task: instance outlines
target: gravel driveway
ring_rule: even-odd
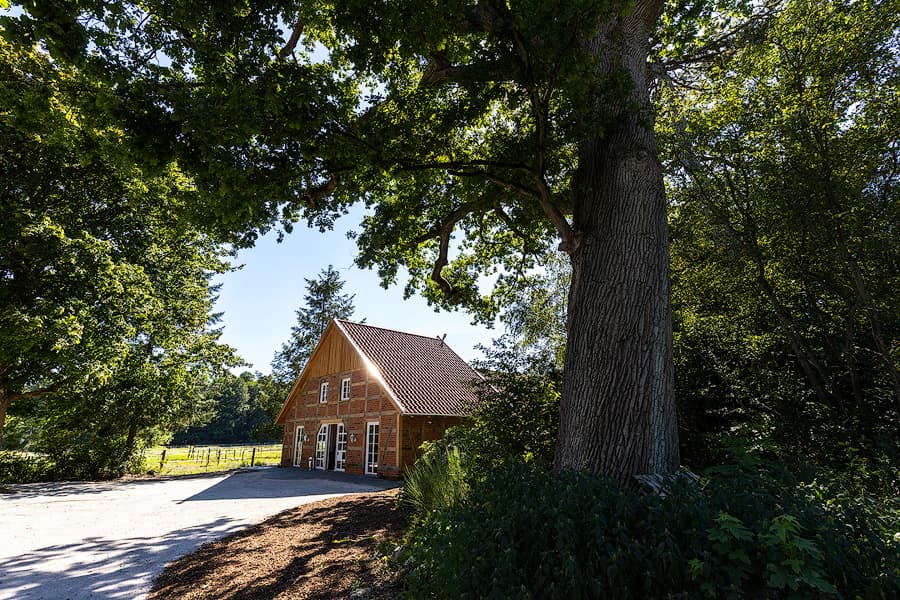
[[[90,483],[57,483],[5,486],[0,492],[0,599],[23,599],[142,598],[149,590],[152,582],[167,563],[209,541],[228,534],[288,508],[343,494],[373,491],[396,485],[385,481],[357,476],[291,469],[265,468],[235,472],[227,475]]]

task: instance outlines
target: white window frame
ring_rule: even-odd
[[[327,450],[329,443],[328,435],[329,431],[329,427],[326,423],[325,425],[321,425],[317,434],[315,452],[315,460],[314,465],[317,470],[327,470]]]
[[[342,472],[345,470],[347,441],[347,433],[343,423],[338,423],[336,430],[336,438],[334,471],[338,471]]]
[[[302,467],[302,451],[303,433],[304,427],[301,425],[297,425],[295,433],[295,441],[293,466],[298,467]]]
[[[379,421],[370,421],[366,423],[366,443],[364,456],[365,458],[365,475],[377,475],[378,463],[378,455],[380,440],[380,425]],[[374,444],[372,439],[374,436]]]
[[[327,403],[328,389],[329,386],[328,381],[323,381],[320,386],[320,394],[319,403]]]
[[[341,394],[340,399],[343,401],[349,400],[351,393],[351,377],[346,377],[341,380]]]

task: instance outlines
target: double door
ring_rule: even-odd
[[[326,424],[321,426],[317,435],[315,451],[315,468],[321,470],[344,471],[346,462],[347,436],[346,429],[342,423],[336,424]]]

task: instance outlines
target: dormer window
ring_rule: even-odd
[[[328,388],[329,382],[325,381],[321,383],[320,392],[320,403],[327,403]]]
[[[351,378],[347,377],[342,379],[341,384],[341,401],[350,400],[351,388]]]

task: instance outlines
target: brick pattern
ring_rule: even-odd
[[[398,416],[397,408],[366,369],[355,369],[310,379],[290,402],[285,414],[285,427],[282,466],[292,466],[294,457],[294,436],[298,425],[303,425],[305,440],[302,445],[301,468],[308,468],[308,458],[314,457],[317,433],[323,422],[342,422],[347,434],[347,446],[345,470],[350,473],[363,474],[365,469],[366,422],[379,421],[379,476],[397,478],[400,474],[397,452]],[[340,380],[346,377],[351,377],[350,400],[340,400]],[[328,399],[326,403],[319,402],[319,392],[322,381],[329,381]]]

